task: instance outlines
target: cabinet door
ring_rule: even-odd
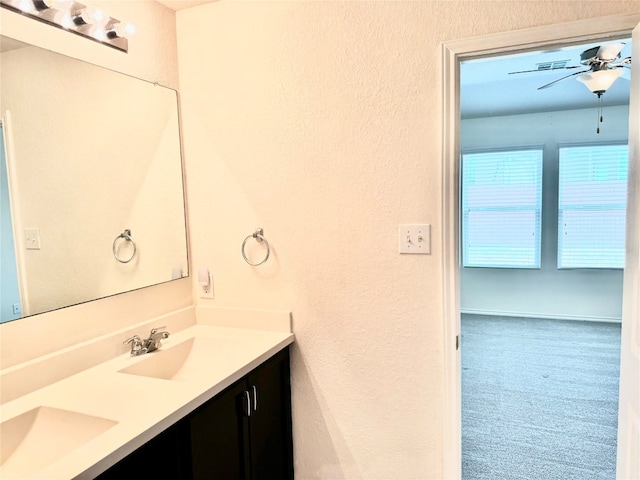
[[[290,378],[289,365],[289,351],[287,348],[249,374],[247,378],[249,390],[255,407],[249,418],[250,436],[251,475],[252,480],[293,479],[293,467]]]
[[[225,480],[248,479],[249,472],[244,453],[247,448],[246,427],[246,418],[243,412],[243,400],[247,382],[241,381],[231,386],[198,409],[190,416],[192,465],[194,480],[225,479]]]
[[[153,477],[157,476],[158,472],[162,472],[166,478],[170,478],[174,480],[191,480],[191,457],[188,439],[189,426],[186,422],[182,421],[175,424],[164,431],[98,476],[95,480],[116,480]]]
[[[172,426],[101,475],[98,480],[119,480],[125,478],[142,478],[161,472],[168,478],[179,480],[293,480],[293,466],[289,353],[288,348],[277,354],[239,381],[232,385],[197,409],[186,418]]]

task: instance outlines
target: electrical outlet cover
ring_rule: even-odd
[[[201,270],[199,273],[199,279],[198,286],[200,290],[200,298],[214,299],[214,290],[213,279],[212,275],[208,270],[204,274]],[[206,283],[204,282],[206,278]]]

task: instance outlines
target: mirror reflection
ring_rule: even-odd
[[[0,146],[0,271],[0,322],[12,320],[188,276],[186,227],[178,116],[177,93],[173,90],[1,36],[0,111],[2,117],[2,140]]]

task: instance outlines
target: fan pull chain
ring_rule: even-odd
[[[598,95],[598,122],[596,132],[598,135],[600,132],[600,123],[603,123],[603,100],[602,95]]]

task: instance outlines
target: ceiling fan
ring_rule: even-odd
[[[555,62],[538,64],[539,69],[514,72],[509,73],[513,74],[554,70],[559,69],[569,69],[582,68],[582,70],[575,72],[538,87],[538,90],[546,89],[565,79],[577,75],[577,79],[586,85],[588,89],[600,98],[622,73],[622,68],[630,68],[631,61],[631,57],[620,59],[620,53],[626,44],[622,43],[613,43],[594,47],[585,50],[580,56],[580,65],[573,65],[567,66],[562,62]]]
[[[549,62],[538,65],[538,69],[518,72],[509,72],[511,74],[562,69],[571,69],[582,68],[582,70],[575,72],[538,87],[538,90],[546,89],[569,77],[577,76],[577,80],[581,82],[598,97],[598,124],[595,133],[600,134],[600,125],[603,121],[602,104],[602,96],[623,72],[622,68],[630,68],[631,57],[621,58],[620,54],[626,43],[614,43],[590,48],[582,52],[580,56],[580,65],[574,65],[566,66],[565,61],[559,62]]]

